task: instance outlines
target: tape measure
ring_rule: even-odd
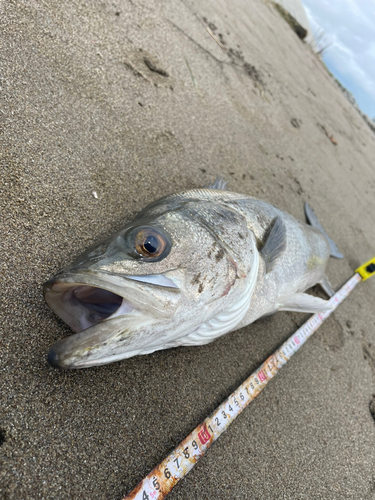
[[[150,472],[133,491],[123,498],[123,500],[162,500],[171,490],[195,465],[208,449],[220,436],[243,410],[263,389],[267,384],[318,328],[334,310],[351,292],[357,284],[375,274],[375,257],[358,268],[355,275],[337,292],[332,296],[329,302],[333,307],[330,311],[315,314],[301,327],[253,373],[202,423],[161,463]]]
[[[375,256],[374,258],[370,260],[364,264],[359,267],[356,271],[362,278],[362,280],[365,280],[372,276],[375,272]]]

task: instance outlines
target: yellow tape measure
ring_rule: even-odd
[[[374,257],[364,264],[361,265],[356,271],[362,278],[364,280],[368,279],[370,277],[375,274],[375,257]]]

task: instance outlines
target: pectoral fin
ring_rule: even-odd
[[[266,267],[266,273],[269,273],[272,269],[278,258],[282,255],[286,248],[286,229],[285,225],[280,217],[276,217],[272,222],[269,228],[265,237],[265,242],[263,247],[261,251],[261,255],[265,261]]]
[[[310,312],[312,313],[329,311],[333,309],[329,302],[314,296],[308,294],[302,293],[297,293],[290,296],[285,297],[281,298],[277,306],[278,310],[283,311]]]

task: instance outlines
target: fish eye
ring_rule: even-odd
[[[158,258],[164,253],[167,248],[168,244],[168,240],[160,231],[152,227],[140,228],[135,235],[134,242],[137,253],[143,257],[150,258]]]

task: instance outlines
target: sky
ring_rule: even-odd
[[[324,53],[323,59],[327,67],[333,74],[354,96],[360,108],[371,118],[375,118],[375,0],[302,0],[314,34],[321,28],[325,33],[324,44],[333,43]]]

